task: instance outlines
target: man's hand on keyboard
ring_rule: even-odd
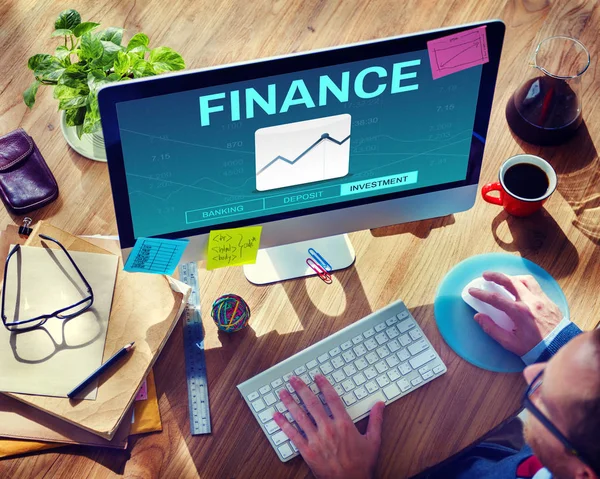
[[[380,448],[384,403],[379,401],[372,407],[367,431],[365,435],[360,434],[346,411],[341,399],[326,378],[321,375],[316,375],[315,380],[333,417],[329,416],[327,411],[317,396],[297,377],[290,378],[290,383],[306,408],[310,416],[294,400],[288,391],[283,390],[279,393],[281,399],[298,425],[304,432],[304,436],[279,412],[274,413],[274,420],[282,430],[296,446],[302,456],[318,479],[355,479],[372,478]]]
[[[530,276],[510,276],[495,272],[485,272],[482,278],[502,286],[515,297],[515,302],[498,294],[472,288],[468,291],[472,296],[505,312],[514,321],[514,328],[511,332],[498,326],[488,315],[478,313],[474,317],[484,331],[499,343],[506,349],[520,356],[524,355],[533,348],[556,327],[563,317],[559,307],[548,298],[534,278]]]

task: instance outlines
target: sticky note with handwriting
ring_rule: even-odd
[[[207,256],[207,270],[211,270],[223,267],[255,263],[260,243],[260,238],[262,230],[262,226],[252,226],[239,228],[211,231],[209,237]]]
[[[433,78],[435,80],[450,74],[482,64],[487,63],[489,60],[485,26],[482,26],[452,35],[433,40],[427,42],[428,51]]]
[[[170,239],[150,238],[138,238],[130,254],[124,267],[124,270],[130,272],[139,272],[159,274],[173,274],[178,264],[189,241],[186,239],[180,239],[174,240]]]

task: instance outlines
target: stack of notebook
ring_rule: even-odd
[[[0,439],[0,457],[15,453],[52,447],[51,443],[70,443],[120,448],[126,448],[128,434],[160,429],[157,400],[151,368],[183,311],[190,293],[189,286],[165,276],[123,272],[122,258],[118,257],[116,278],[104,345],[103,362],[126,344],[135,340],[135,350],[112,373],[100,378],[94,400],[71,401],[65,397],[47,396],[9,392],[0,395],[0,438],[13,438],[13,441]],[[24,244],[30,247],[55,247],[47,241],[42,243],[39,233],[57,239],[70,252],[83,252],[109,255],[114,254],[99,246],[100,240],[83,240],[41,221],[27,238],[19,236],[16,228],[9,227],[0,237],[0,257],[5,258],[11,244]],[[135,398],[143,382],[148,376],[148,399],[134,403]],[[119,255],[117,244],[101,244]]]

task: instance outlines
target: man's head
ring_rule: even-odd
[[[558,478],[600,479],[600,329],[579,335],[562,348],[549,362],[532,365],[525,369],[524,374],[526,380],[529,384],[540,371],[544,369],[542,385],[531,397],[531,401],[564,435],[573,445],[591,461],[591,468],[570,454],[558,439],[538,420],[530,414],[525,429],[525,438],[542,463]]]

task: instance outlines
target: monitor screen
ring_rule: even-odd
[[[249,64],[246,73],[201,87],[171,91],[115,102],[116,115],[133,237],[166,236],[206,233],[212,228],[258,223],[410,195],[436,187],[464,182],[467,178],[484,65],[477,65],[434,79],[427,46],[416,41],[413,48],[405,48],[399,53],[346,62],[352,55],[339,55],[337,61],[317,67],[293,69],[280,73],[274,69],[257,69],[254,77]],[[310,53],[298,65],[310,65]]]

